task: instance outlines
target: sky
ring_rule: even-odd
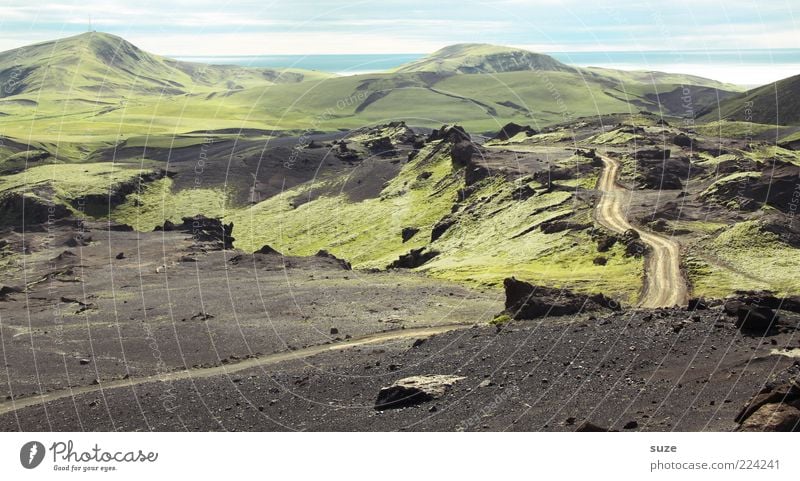
[[[658,0],[593,2],[589,0],[507,0],[485,1],[388,0],[376,1],[309,0],[249,1],[201,0],[155,1],[99,0],[60,1],[2,0],[0,7],[0,51],[84,32],[89,28],[121,36],[146,50],[163,55],[182,56],[205,55],[233,55],[403,53],[427,53],[452,43],[475,42],[509,45],[542,52],[685,50],[728,50],[800,48],[800,3],[796,0],[759,1],[755,0]]]

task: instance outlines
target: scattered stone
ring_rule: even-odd
[[[439,398],[444,395],[451,386],[466,377],[450,375],[422,375],[405,378],[397,381],[391,385],[383,388],[379,392],[375,404],[376,410],[401,408],[416,405]]]

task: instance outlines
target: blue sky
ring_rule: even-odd
[[[800,4],[795,0],[759,1],[726,0],[718,1],[684,0],[594,2],[573,0],[421,1],[411,0],[355,1],[311,0],[289,1],[147,1],[45,1],[3,0],[0,9],[0,50],[84,32],[91,18],[94,29],[117,34],[152,52],[173,55],[333,54],[338,53],[424,53],[457,42],[483,42],[518,46],[539,51],[555,51],[769,49],[800,47]]]

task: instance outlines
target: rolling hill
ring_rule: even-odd
[[[692,86],[704,109],[733,94],[736,87],[697,77],[655,72],[633,72],[568,66],[548,56],[519,49],[483,44],[461,44],[448,47],[392,71],[341,77],[318,72],[210,65],[183,62],[148,53],[116,36],[93,32],[0,53],[0,80],[6,87],[0,99],[0,135],[28,144],[42,142],[58,149],[63,156],[81,150],[107,149],[123,141],[171,146],[197,142],[203,135],[288,132],[347,129],[401,119],[415,126],[434,127],[454,121],[475,132],[492,132],[509,122],[529,124],[538,129],[577,117],[649,111],[668,117],[686,114],[679,100],[683,87]]]
[[[109,97],[116,98],[134,95],[176,95],[212,89],[236,89],[269,83],[299,82],[322,74],[297,70],[284,71],[260,68],[247,68],[224,65],[208,65],[179,61],[148,53],[119,37],[101,32],[90,32],[80,35],[19,48],[0,53],[0,82],[5,86],[0,93],[0,98],[12,97],[27,94],[59,93],[64,97]]]
[[[728,99],[720,103],[719,108],[713,109],[703,116],[703,120],[710,121],[723,120],[741,121],[777,125],[800,125],[800,74],[782,80],[753,89]]]
[[[448,46],[437,51],[421,59],[396,68],[395,72],[429,72],[449,74],[500,73],[505,72],[534,70],[553,71],[574,71],[575,69],[549,56],[520,49],[494,45],[465,43]]]

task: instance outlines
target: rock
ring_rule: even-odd
[[[763,405],[747,418],[740,426],[738,430],[748,432],[800,432],[800,409],[792,405],[784,403],[771,403]]]
[[[338,328],[334,327],[331,327],[330,329],[330,333],[331,335],[335,335],[339,334],[339,332]]]
[[[20,293],[24,291],[22,288],[4,285],[0,285],[0,300],[4,301],[8,300],[8,296],[12,294]]]
[[[115,257],[117,260],[121,260],[125,258],[125,256],[123,252],[119,252]]]
[[[443,140],[455,143],[462,141],[470,141],[471,139],[470,135],[461,127],[457,125],[444,125],[438,130],[433,130],[426,140],[429,142],[439,140]]]
[[[709,307],[708,302],[703,298],[691,298],[688,302],[687,310],[691,311],[698,310],[707,310]]]
[[[596,265],[605,266],[607,263],[607,258],[602,256],[598,256],[593,259],[593,264]]]
[[[0,212],[3,212],[3,224],[13,226],[22,226],[42,224],[55,220],[63,219],[68,217],[72,214],[66,206],[56,203],[51,203],[34,196],[16,192],[7,192],[0,196]]]
[[[534,319],[550,315],[554,316],[575,314],[580,312],[603,309],[620,310],[619,304],[602,294],[585,295],[577,294],[567,290],[544,287],[517,280],[513,277],[504,279],[504,285],[506,297],[505,306],[505,313],[515,319]]]
[[[447,215],[437,222],[432,229],[431,234],[431,242],[433,242],[440,238],[448,229],[456,223],[456,219],[450,215]]]
[[[737,317],[736,325],[740,330],[762,335],[769,333],[777,323],[779,318],[773,310],[769,308],[760,306],[745,306],[739,308],[736,313]]]
[[[494,386],[494,384],[491,380],[487,379],[485,379],[476,387],[480,388],[484,388]]]
[[[420,404],[442,397],[452,385],[465,378],[460,376],[448,375],[423,375],[404,378],[380,390],[375,403],[376,410],[401,408]]]
[[[401,236],[402,240],[404,243],[411,239],[412,238],[419,232],[419,229],[415,227],[404,227],[401,232]]]
[[[579,432],[618,432],[609,428],[605,428],[597,425],[591,422],[585,421],[574,431]]]
[[[282,255],[282,254],[270,246],[268,245],[263,245],[263,246],[254,252],[254,253],[258,254],[267,255]]]
[[[634,158],[637,160],[665,160],[670,158],[670,153],[671,153],[669,149],[639,149],[634,152]]]
[[[192,234],[195,241],[199,243],[208,243],[212,249],[222,250],[227,249],[232,249],[235,239],[232,237],[233,223],[223,224],[221,220],[216,218],[209,218],[202,215],[197,215],[193,217],[183,217],[182,229]]]
[[[485,179],[491,175],[491,173],[488,168],[481,166],[477,165],[473,163],[467,166],[464,171],[465,179],[465,185],[469,187]]]
[[[681,147],[692,147],[693,140],[689,136],[684,133],[680,133],[672,138],[672,143]]]
[[[79,364],[83,365],[87,365],[90,364],[91,361],[89,359],[83,358],[79,360]]]
[[[555,221],[543,222],[541,225],[541,231],[546,234],[556,233],[566,231],[580,231],[591,227],[591,224],[582,224],[580,223],[562,220],[553,220]]]
[[[316,257],[327,258],[333,260],[341,267],[345,270],[353,270],[351,265],[348,261],[339,258],[325,250],[319,250],[315,255]]]
[[[623,429],[628,430],[630,430],[638,428],[638,422],[634,420],[627,422],[623,427]]]
[[[454,167],[463,167],[471,165],[473,156],[477,151],[476,147],[469,141],[461,141],[454,144],[451,148],[450,154]]]
[[[391,140],[388,136],[383,136],[378,138],[367,141],[365,144],[370,150],[373,153],[380,156],[392,156],[397,153],[393,144]]]
[[[525,133],[525,135],[529,137],[537,134],[537,131],[529,126],[524,126],[517,124],[512,121],[501,128],[499,132],[493,137],[489,140],[505,141],[521,133]]]
[[[84,247],[89,245],[92,241],[92,236],[80,232],[72,237],[68,239],[65,243],[66,246],[71,247]]]
[[[765,406],[779,404],[786,404],[800,409],[800,385],[796,382],[789,382],[784,384],[776,386],[769,385],[764,387],[760,392],[751,398],[737,415],[735,419],[737,423],[742,424],[763,407]]]
[[[534,188],[527,184],[523,184],[513,190],[511,194],[512,199],[519,201],[523,201],[528,199],[534,196],[536,192]]]
[[[595,236],[597,240],[597,248],[598,252],[607,252],[619,240],[618,237],[612,234],[600,233]]]
[[[409,269],[418,267],[424,264],[438,255],[441,252],[434,250],[427,250],[424,248],[413,249],[406,254],[400,255],[399,258],[387,266],[387,269],[407,268]]]

